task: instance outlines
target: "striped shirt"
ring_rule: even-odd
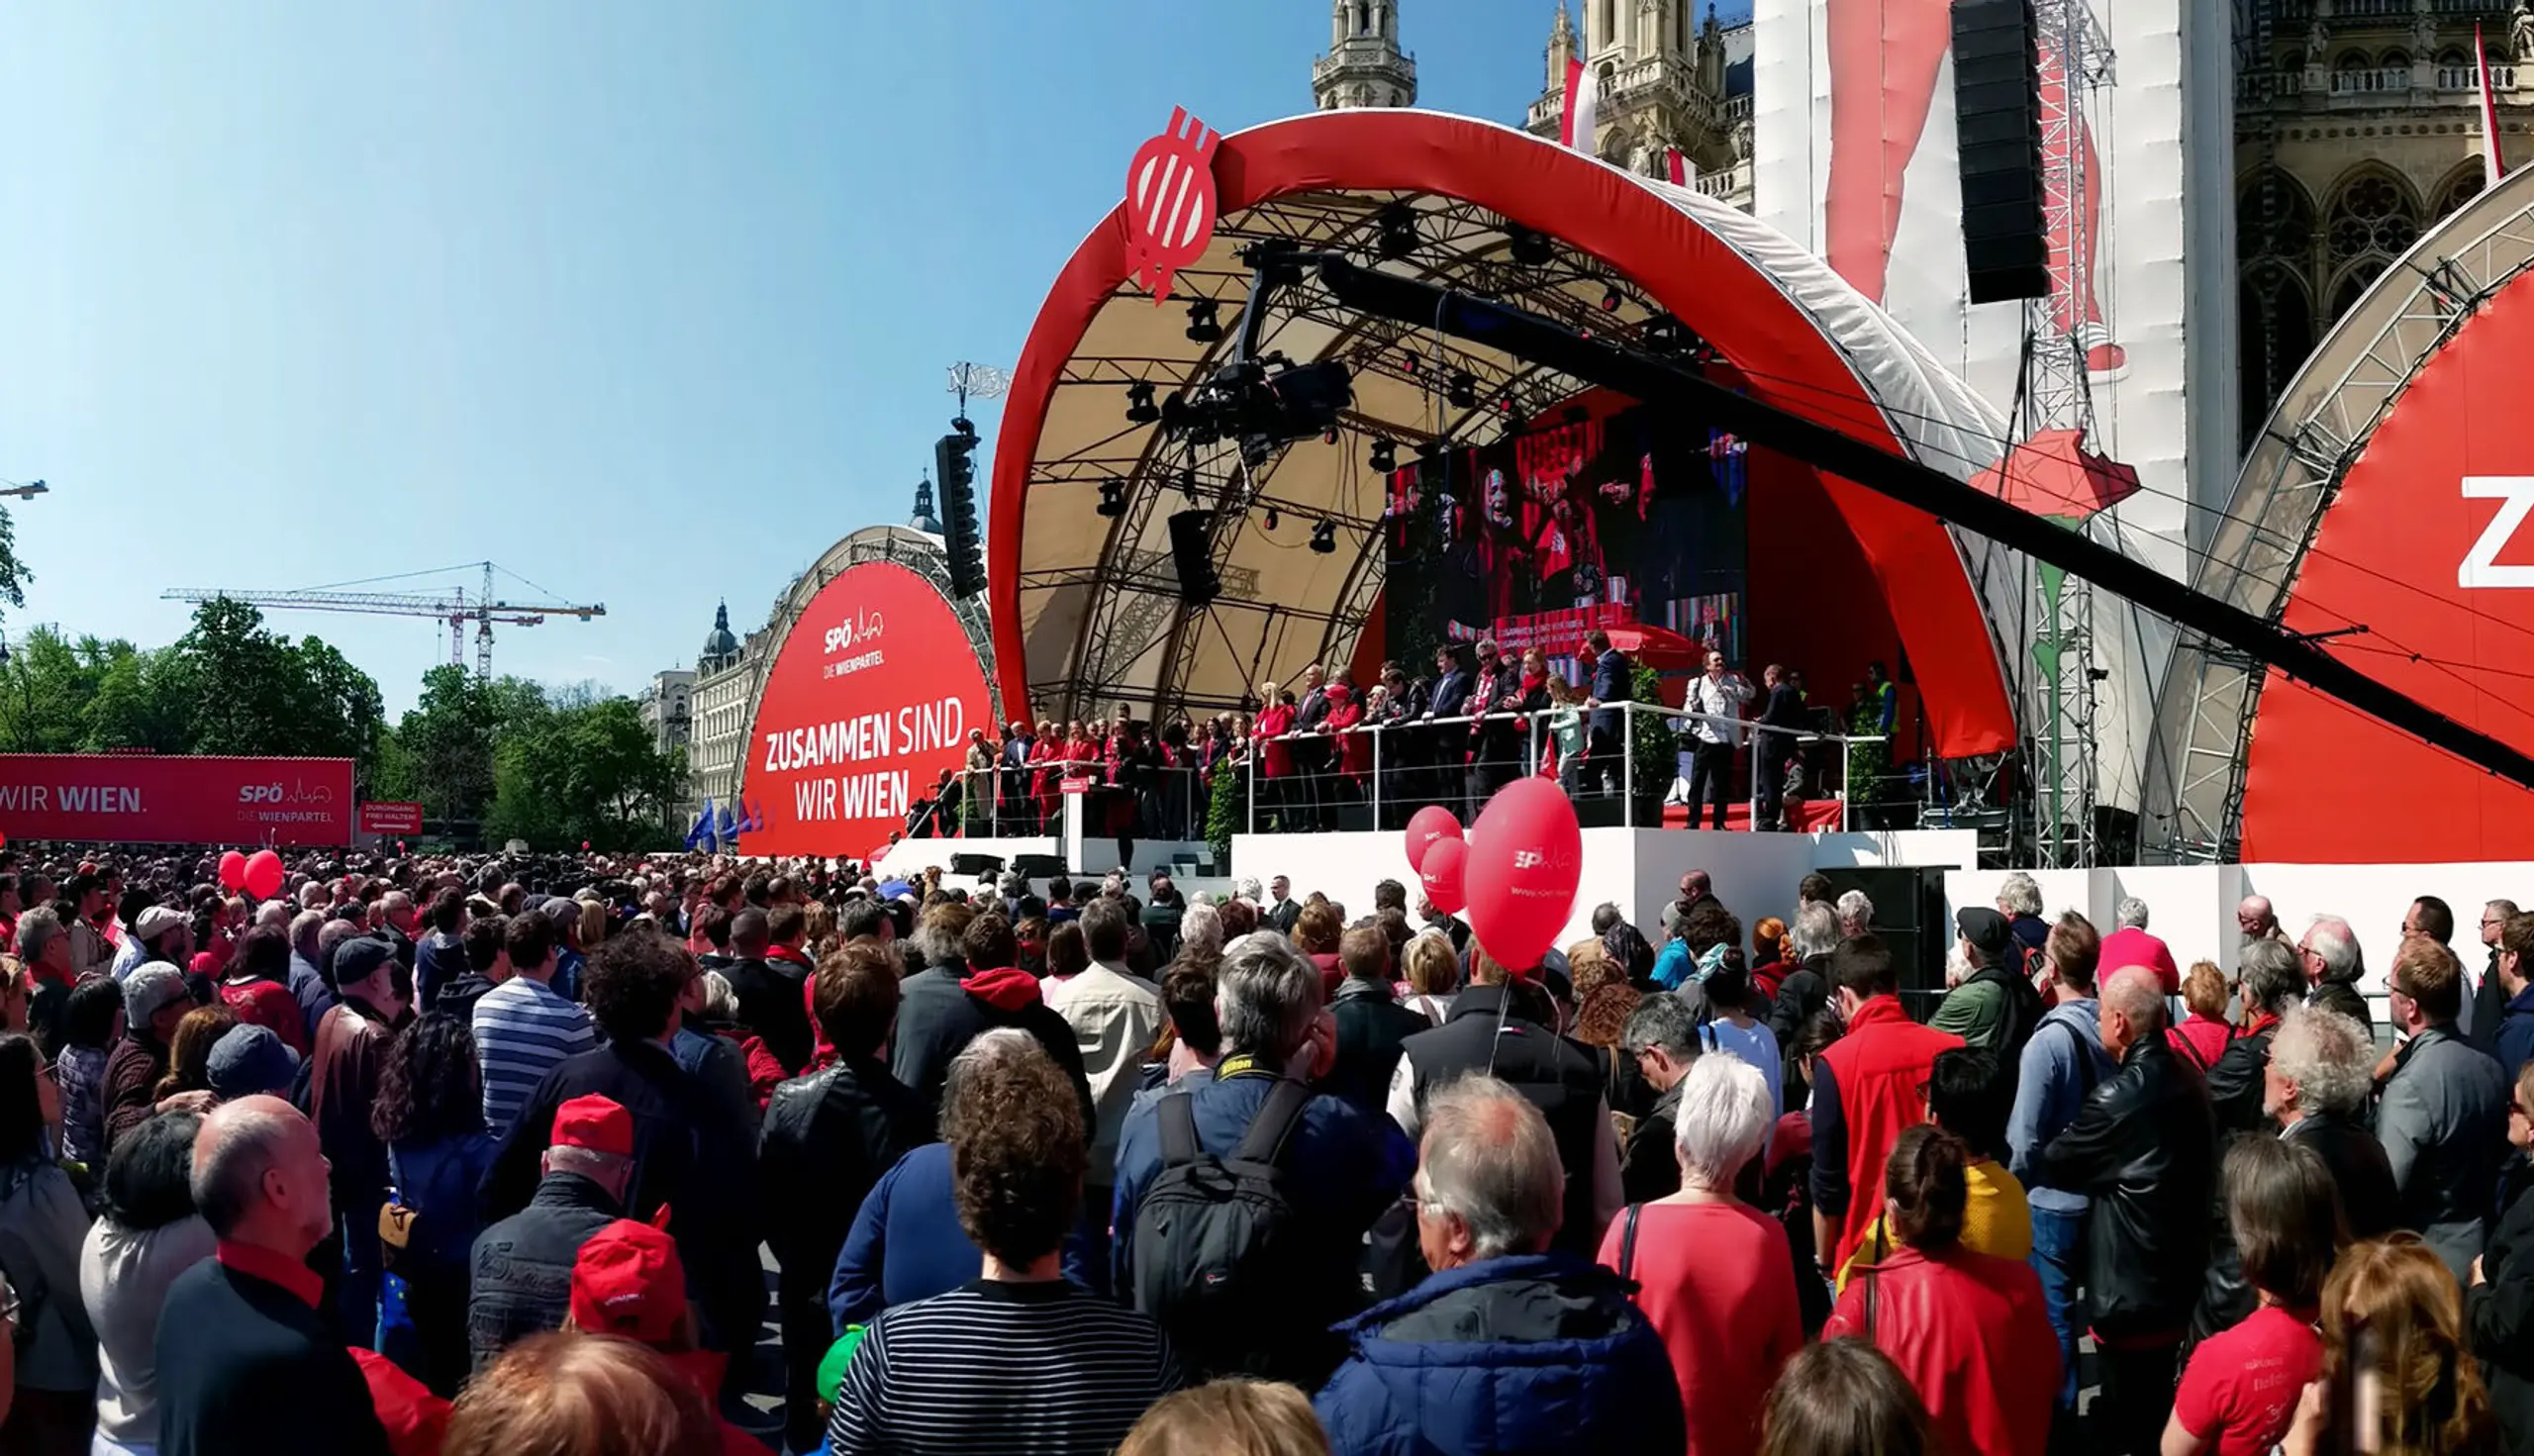
[[[472,1024],[482,1073],[483,1111],[489,1131],[497,1138],[505,1136],[536,1086],[559,1061],[597,1046],[596,1035],[587,1013],[537,980],[517,975],[484,995],[473,1010]]]
[[[957,1453],[962,1456],[1105,1456],[1116,1449],[1147,1408],[1184,1380],[1176,1358],[1153,1321],[1067,1281],[1024,1283],[978,1280],[950,1293],[892,1309],[875,1319],[841,1379],[828,1439],[836,1456],[870,1453]]]

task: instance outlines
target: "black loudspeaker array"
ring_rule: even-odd
[[[1172,514],[1167,521],[1171,551],[1182,598],[1190,607],[1203,608],[1217,600],[1221,586],[1212,559],[1214,512],[1203,509],[1189,509]]]
[[[2045,221],[2041,110],[2034,7],[2030,0],[1954,0],[1952,18],[1962,220],[1971,304],[2046,297],[2050,291],[2049,244]]]

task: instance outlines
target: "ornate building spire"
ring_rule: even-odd
[[[1409,107],[1416,102],[1416,85],[1414,61],[1401,50],[1398,41],[1398,0],[1332,0],[1331,49],[1313,63],[1313,85],[1316,107],[1320,110],[1371,107]]]

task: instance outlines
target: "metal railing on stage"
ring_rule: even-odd
[[[1775,778],[1783,790],[1789,772],[1812,745],[1837,743],[1838,778],[1827,794],[1779,795],[1780,808],[1826,797],[1838,802],[1840,829],[1850,827],[1855,748],[1889,741],[1884,734],[1846,734],[1763,727],[1753,721],[1631,702],[1569,710],[1495,713],[1296,731],[1239,745],[1237,763],[1245,778],[1245,831],[1316,832],[1341,828],[1399,829],[1417,807],[1442,803],[1468,823],[1496,790],[1521,776],[1550,771],[1579,809],[1606,805],[1606,812],[1586,817],[1625,827],[1661,827],[1661,807],[1693,774],[1680,771],[1679,751],[1693,751],[1694,734],[1681,732],[1681,725],[1711,725],[1748,768],[1750,827],[1763,827],[1764,784]],[[1637,714],[1660,719],[1679,749],[1666,753],[1673,772],[1659,788],[1639,781],[1638,753],[1629,750],[1636,737]],[[1590,726],[1598,714],[1618,714],[1619,731],[1596,733]],[[1505,725],[1497,733],[1477,731],[1481,725]],[[1547,750],[1562,740],[1570,750],[1552,755]]]

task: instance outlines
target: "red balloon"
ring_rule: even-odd
[[[1522,778],[1501,790],[1489,803],[1476,824],[1465,876],[1472,930],[1493,959],[1516,973],[1537,966],[1567,925],[1582,873],[1580,828],[1573,806],[1552,779]]]
[[[1406,833],[1407,856],[1413,870],[1421,874],[1426,854],[1433,844],[1443,839],[1460,840],[1464,838],[1463,827],[1451,812],[1440,805],[1429,805],[1417,811],[1408,823]]]
[[[282,860],[273,850],[263,849],[246,858],[244,869],[244,887],[258,900],[273,898],[281,889],[285,876]]]
[[[1439,912],[1447,915],[1460,913],[1466,903],[1464,888],[1464,868],[1468,855],[1468,844],[1457,836],[1436,839],[1428,849],[1418,875],[1425,898]]]
[[[233,849],[224,853],[219,860],[218,871],[219,882],[223,887],[233,891],[244,889],[245,885],[246,854]]]

